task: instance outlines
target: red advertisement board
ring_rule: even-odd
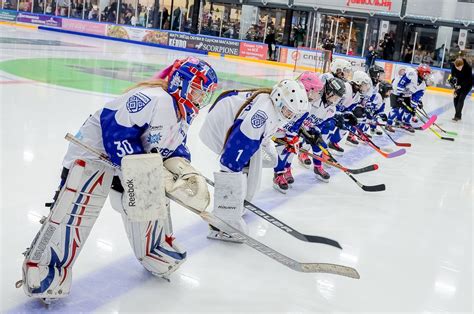
[[[267,60],[268,50],[268,46],[265,44],[250,43],[246,42],[242,42],[241,41],[240,46],[239,56],[244,57],[262,60]]]

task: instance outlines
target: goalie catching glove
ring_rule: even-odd
[[[178,157],[174,157],[168,159],[163,162],[165,169],[164,175],[165,187],[166,192],[181,202],[199,211],[204,211],[210,203],[210,196],[205,178],[191,165],[189,161],[184,158]]]

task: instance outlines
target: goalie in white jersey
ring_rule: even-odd
[[[214,205],[214,214],[226,220],[231,224],[245,232],[246,226],[242,218],[244,211],[244,200],[251,200],[259,186],[262,168],[262,145],[266,145],[273,153],[273,163],[270,167],[275,167],[277,159],[276,151],[271,141],[273,135],[278,128],[309,111],[308,99],[303,84],[293,80],[283,80],[272,89],[261,89],[249,91],[228,91],[221,94],[210,109],[200,133],[200,137],[204,144],[220,157],[220,164],[221,172],[214,173],[215,182]],[[228,235],[212,227],[208,238],[233,241]]]
[[[72,279],[72,268],[100,212],[107,197],[110,193],[112,207],[121,213],[130,243],[139,262],[154,275],[166,278],[186,260],[186,251],[182,250],[173,237],[169,212],[169,201],[165,196],[165,191],[183,203],[202,212],[209,204],[209,194],[205,180],[190,164],[190,153],[186,145],[187,131],[200,106],[206,103],[217,84],[217,75],[209,64],[196,58],[187,58],[182,60],[176,60],[174,64],[159,73],[155,79],[138,84],[123,95],[110,102],[87,119],[75,137],[105,155],[114,163],[121,166],[121,171],[117,171],[101,162],[91,153],[71,144],[64,159],[60,187],[54,198],[49,216],[42,220],[42,227],[25,254],[22,279],[17,286],[23,285],[26,294],[31,297],[40,298],[47,302],[69,295]]]

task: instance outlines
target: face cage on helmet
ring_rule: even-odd
[[[208,105],[210,102],[212,98],[213,94],[215,90],[215,86],[214,84],[209,87],[210,88],[203,89],[201,85],[197,83],[193,82],[191,82],[188,91],[187,95],[188,100],[192,102],[194,105],[200,109]]]
[[[282,103],[280,106],[279,112],[282,119],[286,121],[290,121],[294,119],[295,118],[297,114],[295,113],[285,105]]]

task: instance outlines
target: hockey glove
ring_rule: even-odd
[[[356,126],[358,123],[357,117],[351,112],[347,112],[343,114],[344,120],[345,125],[352,126]]]
[[[299,131],[299,135],[303,137],[306,142],[312,146],[323,145],[325,145],[324,141],[321,136],[321,133],[315,129],[307,130],[303,127],[301,127]]]
[[[382,121],[386,122],[388,119],[387,115],[384,113],[380,113],[378,116]]]

